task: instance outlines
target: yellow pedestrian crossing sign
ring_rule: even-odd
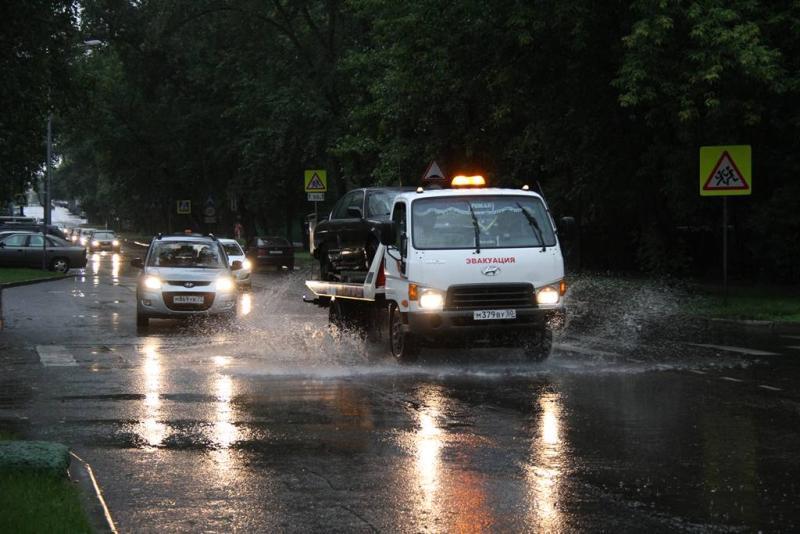
[[[304,176],[305,192],[310,193],[323,193],[327,191],[327,175],[325,170],[305,170]]]
[[[731,145],[727,146],[704,146],[700,148],[700,196],[733,196],[750,195],[752,190],[751,149],[750,145]]]

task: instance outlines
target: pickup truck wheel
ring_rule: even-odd
[[[397,304],[392,303],[390,308],[389,317],[389,338],[390,350],[393,356],[400,362],[408,362],[415,361],[419,352],[419,348],[418,344],[411,334],[403,332],[402,325],[402,316]]]
[[[531,361],[540,362],[546,360],[549,356],[552,350],[552,330],[546,327],[536,332],[531,334],[524,338],[522,347],[527,359]]]
[[[367,323],[364,311],[357,303],[343,299],[335,299],[330,303],[329,312],[329,323],[337,328],[349,331],[364,337],[366,336],[367,328]]]
[[[149,325],[149,317],[146,316],[141,313],[137,312],[136,317],[136,323],[137,329],[144,329],[148,327]]]

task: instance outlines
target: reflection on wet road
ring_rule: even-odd
[[[258,275],[254,292],[241,297],[238,323],[156,321],[148,335],[135,335],[133,277],[126,255],[97,254],[74,280],[10,290],[5,303],[10,326],[1,336],[3,373],[0,379],[0,429],[67,443],[92,463],[117,523],[123,531],[450,531],[560,531],[793,530],[797,528],[800,420],[797,339],[716,338],[689,331],[684,338],[649,336],[637,327],[635,337],[622,336],[607,324],[563,334],[550,361],[530,365],[513,351],[433,351],[418,365],[399,365],[387,357],[381,345],[365,345],[356,337],[328,330],[324,313],[299,303],[303,273]]]

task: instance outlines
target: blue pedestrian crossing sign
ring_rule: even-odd
[[[306,170],[304,174],[304,188],[306,193],[323,193],[327,191],[327,175],[325,170]]]
[[[191,200],[177,200],[177,214],[191,214]]]

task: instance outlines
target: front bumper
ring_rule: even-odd
[[[475,320],[473,310],[425,312],[411,312],[404,314],[404,321],[403,328],[405,332],[430,338],[441,337],[448,337],[457,341],[472,337],[482,337],[488,335],[510,335],[528,332],[545,327],[557,329],[563,325],[565,317],[565,311],[563,306],[544,308],[530,308],[516,309],[516,319],[492,320]]]
[[[236,291],[228,292],[176,291],[149,290],[140,288],[137,292],[137,309],[139,313],[152,318],[184,317],[201,315],[214,315],[235,313],[238,296]],[[188,306],[170,305],[166,304],[171,295],[183,295],[204,295],[204,302],[211,301],[209,305]]]

